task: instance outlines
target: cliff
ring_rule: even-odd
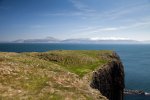
[[[114,58],[108,63],[109,64],[103,65],[104,66],[100,69],[95,71],[93,74],[91,85],[91,87],[97,89],[105,96],[110,100],[123,100],[123,91],[125,86],[124,83],[124,71],[122,63],[120,61],[119,57],[115,54]]]
[[[54,50],[56,51],[41,52],[22,53],[4,52],[0,52],[0,99],[5,100],[9,100],[16,99],[14,100],[27,99],[34,100],[35,98],[38,100],[68,100],[107,100],[107,98],[111,100],[122,100],[123,96],[124,80],[124,76],[123,67],[118,56],[114,52],[106,50],[76,50],[78,51],[70,50]]]

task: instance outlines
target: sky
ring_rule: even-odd
[[[10,41],[20,39],[37,39],[49,37],[54,37],[59,39],[82,38],[89,38],[94,40],[99,39],[122,39],[141,40],[139,41],[146,40],[150,40],[150,0],[0,0],[0,41]]]

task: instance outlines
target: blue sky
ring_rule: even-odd
[[[61,39],[76,38],[80,38],[103,39],[122,39],[145,40],[150,40],[150,0],[0,0],[0,41],[9,41],[19,39],[30,39],[45,38],[50,36]]]

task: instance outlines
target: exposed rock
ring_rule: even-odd
[[[123,100],[123,90],[125,86],[124,83],[124,71],[123,66],[119,58],[116,54],[115,52],[113,56],[114,60],[113,58],[108,64],[103,66],[102,68],[98,70],[93,73],[93,79],[92,77],[91,87],[97,89],[105,96],[110,100]]]
[[[143,96],[145,92],[141,90],[129,90],[125,89],[124,92],[124,94],[137,94],[138,95],[143,94]]]
[[[145,92],[146,97],[147,96],[150,96],[150,93]]]
[[[146,92],[145,92],[142,90],[136,90],[124,89],[124,94],[127,95],[141,95],[150,96],[150,93]]]

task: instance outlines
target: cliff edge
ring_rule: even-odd
[[[115,52],[112,57],[113,57],[108,64],[104,65],[103,66],[101,69],[95,71],[93,74],[91,85],[91,87],[97,89],[105,96],[110,100],[123,100],[123,91],[125,86],[124,83],[124,71],[123,66],[119,57]]]
[[[106,50],[53,50],[55,51],[41,52],[18,53],[10,52],[0,52],[0,99],[5,100],[18,100],[22,99],[39,100],[109,100],[123,100],[124,76],[123,67],[121,62],[117,54],[112,51]]]

